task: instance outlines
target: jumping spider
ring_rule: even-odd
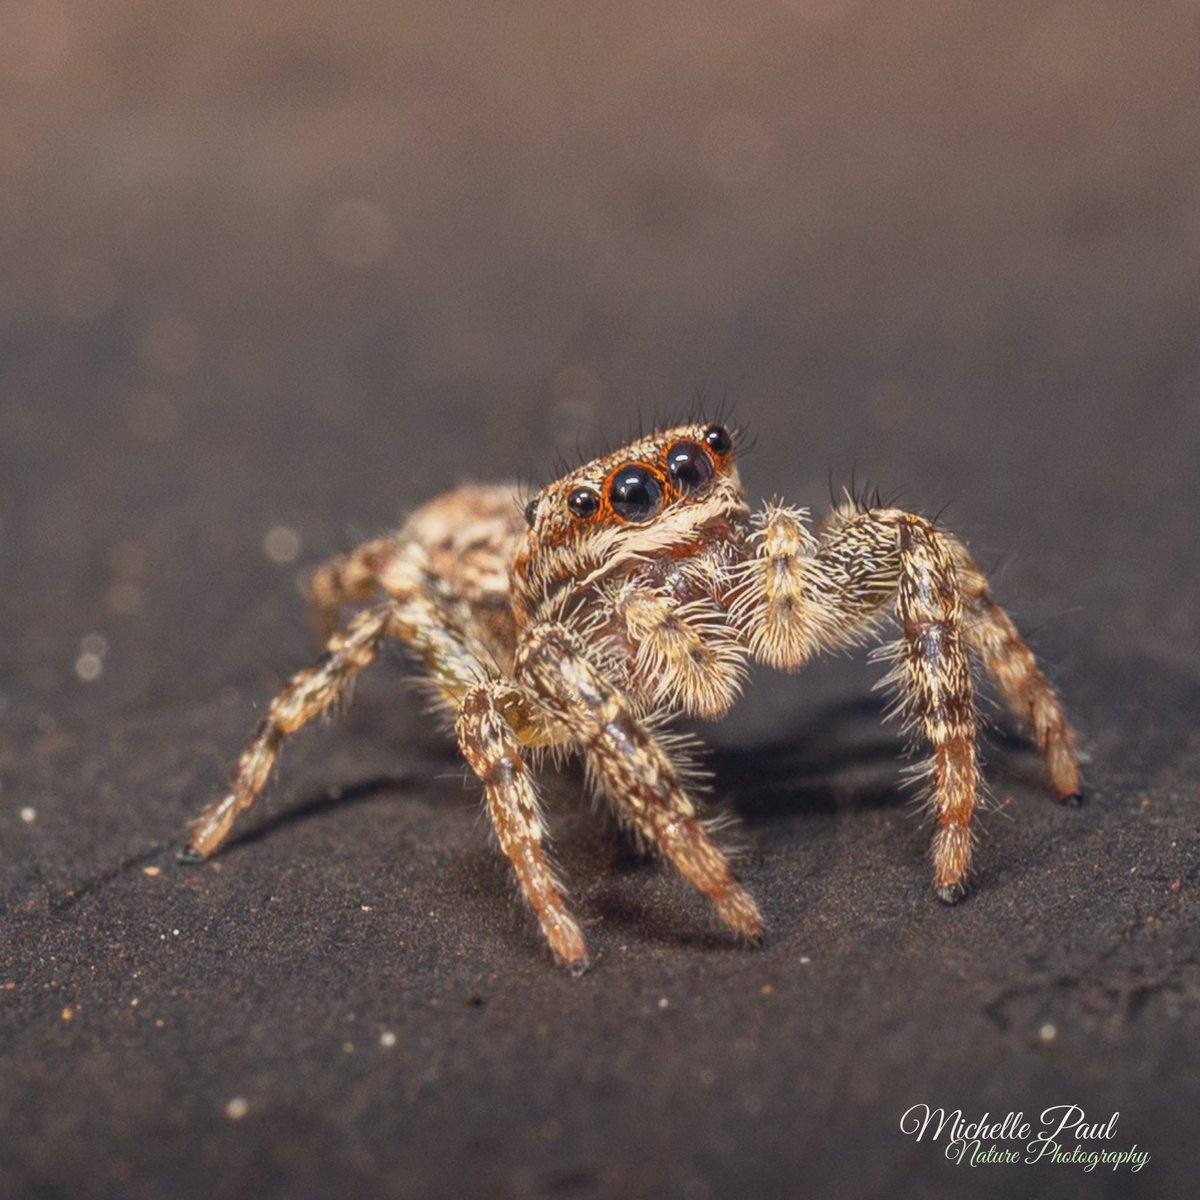
[[[543,844],[544,826],[531,764],[546,750],[580,751],[591,778],[621,818],[711,900],[721,918],[745,940],[759,939],[763,918],[700,823],[664,718],[679,713],[711,719],[724,715],[739,696],[749,658],[792,672],[821,652],[862,642],[890,616],[899,626],[891,675],[908,723],[930,745],[928,803],[937,821],[932,844],[935,892],[948,902],[961,895],[971,852],[971,819],[980,790],[971,654],[979,659],[1014,712],[1028,720],[1060,798],[1075,797],[1080,784],[1073,738],[1056,697],[1008,615],[989,596],[986,579],[961,543],[918,514],[846,501],[814,529],[807,512],[774,501],[752,516],[735,463],[735,437],[724,425],[695,423],[655,433],[564,475],[518,509],[512,486],[463,486],[424,505],[400,531],[322,565],[311,578],[309,598],[326,644],[318,663],[297,673],[276,697],[238,762],[231,790],[207,809],[191,829],[190,858],[211,856],[266,783],[284,738],[336,703],[389,637],[406,643],[432,680],[467,762],[483,785],[497,837],[557,959],[576,970],[587,965],[584,937],[565,905]],[[341,624],[342,605],[374,603]]]

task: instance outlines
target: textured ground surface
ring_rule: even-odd
[[[1196,3],[957,3],[948,0],[539,5],[137,3],[91,6],[7,0],[0,60],[0,1023],[0,1193],[6,1197],[649,1196],[1183,1195],[1195,1179],[1200,1011],[1197,904],[1200,665],[1195,538],[1200,447],[1200,101]],[[872,666],[842,659],[789,678],[760,674],[736,715],[712,730],[715,802],[740,815],[741,871],[771,924],[761,951],[738,950],[681,882],[622,848],[567,774],[547,786],[559,854],[596,961],[580,981],[552,968],[451,753],[390,661],[365,678],[348,719],[297,740],[278,783],[219,861],[188,871],[173,863],[184,824],[214,793],[277,682],[311,655],[295,574],[463,477],[546,476],[557,457],[687,407],[695,390],[730,401],[759,438],[743,469],[753,491],[820,507],[834,482],[868,476],[967,536],[1060,686],[1088,753],[1089,804],[1069,811],[1050,801],[1036,757],[1003,724],[987,748],[994,793],[974,896],[948,911],[929,895],[924,834],[897,785],[897,733],[881,724]],[[956,1167],[899,1132],[901,1113],[920,1102],[994,1115],[1074,1102],[1153,1156],[1139,1176],[1061,1165]]]

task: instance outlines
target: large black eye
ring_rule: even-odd
[[[529,501],[524,510],[524,518],[528,526],[532,528],[535,521],[538,504],[538,498],[536,497]]]
[[[668,471],[682,494],[700,488],[712,478],[714,470],[710,456],[700,445],[691,441],[681,441],[670,447],[666,459]]]
[[[567,498],[567,507],[576,518],[585,519],[593,517],[600,507],[600,499],[597,493],[589,487],[581,486],[574,489]]]
[[[710,425],[704,431],[703,437],[705,442],[714,453],[721,455],[729,453],[733,445],[732,437],[722,425]]]
[[[662,487],[653,473],[643,466],[632,465],[620,469],[613,477],[609,486],[609,498],[615,513],[628,521],[639,522],[649,519],[659,508],[662,498]]]

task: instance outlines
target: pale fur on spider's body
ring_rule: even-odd
[[[814,530],[805,511],[774,502],[751,515],[735,463],[733,437],[720,425],[691,424],[652,434],[573,471],[539,491],[521,516],[513,487],[464,486],[422,506],[396,535],[368,543],[316,570],[309,591],[327,652],[281,690],[241,757],[231,789],[195,822],[189,849],[196,858],[212,854],[267,781],[282,739],[335,703],[390,636],[408,645],[451,713],[460,750],[482,785],[498,839],[556,957],[575,969],[586,964],[586,946],[547,858],[542,813],[530,764],[544,749],[582,752],[591,778],[621,817],[677,867],[739,935],[755,941],[763,928],[758,909],[700,823],[683,763],[662,723],[676,713],[716,719],[737,700],[749,659],[794,671],[820,652],[864,641],[889,616],[899,625],[891,675],[912,733],[929,744],[927,799],[937,822],[933,838],[934,890],[947,901],[961,894],[970,859],[972,814],[981,791],[971,654],[981,661],[1013,711],[1029,720],[1060,797],[1077,795],[1079,782],[1073,738],[1054,693],[964,546],[920,515],[846,502]],[[373,602],[341,627],[342,606]]]

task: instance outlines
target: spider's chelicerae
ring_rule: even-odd
[[[739,936],[757,940],[762,916],[698,818],[677,747],[662,726],[672,713],[719,718],[738,698],[750,658],[792,672],[823,651],[862,642],[890,617],[898,627],[891,678],[913,733],[928,743],[928,803],[936,821],[932,847],[935,892],[949,902],[961,894],[970,859],[972,815],[980,793],[972,656],[980,661],[1013,711],[1028,720],[1060,797],[1076,796],[1080,781],[1072,736],[1054,692],[1009,617],[989,596],[987,581],[961,542],[918,514],[846,501],[814,528],[806,512],[774,501],[752,515],[735,465],[735,436],[720,424],[693,424],[657,432],[572,471],[533,496],[521,514],[513,486],[466,486],[431,500],[400,531],[319,567],[309,592],[327,646],[318,663],[296,674],[276,697],[238,762],[231,790],[206,810],[191,830],[190,857],[209,857],[264,787],[284,738],[335,704],[390,637],[410,647],[452,715],[459,748],[483,787],[497,837],[557,959],[578,970],[587,963],[584,937],[564,902],[544,845],[545,832],[532,765],[545,750],[580,751],[591,778],[622,819],[677,867]],[[370,603],[343,625],[342,607]]]

